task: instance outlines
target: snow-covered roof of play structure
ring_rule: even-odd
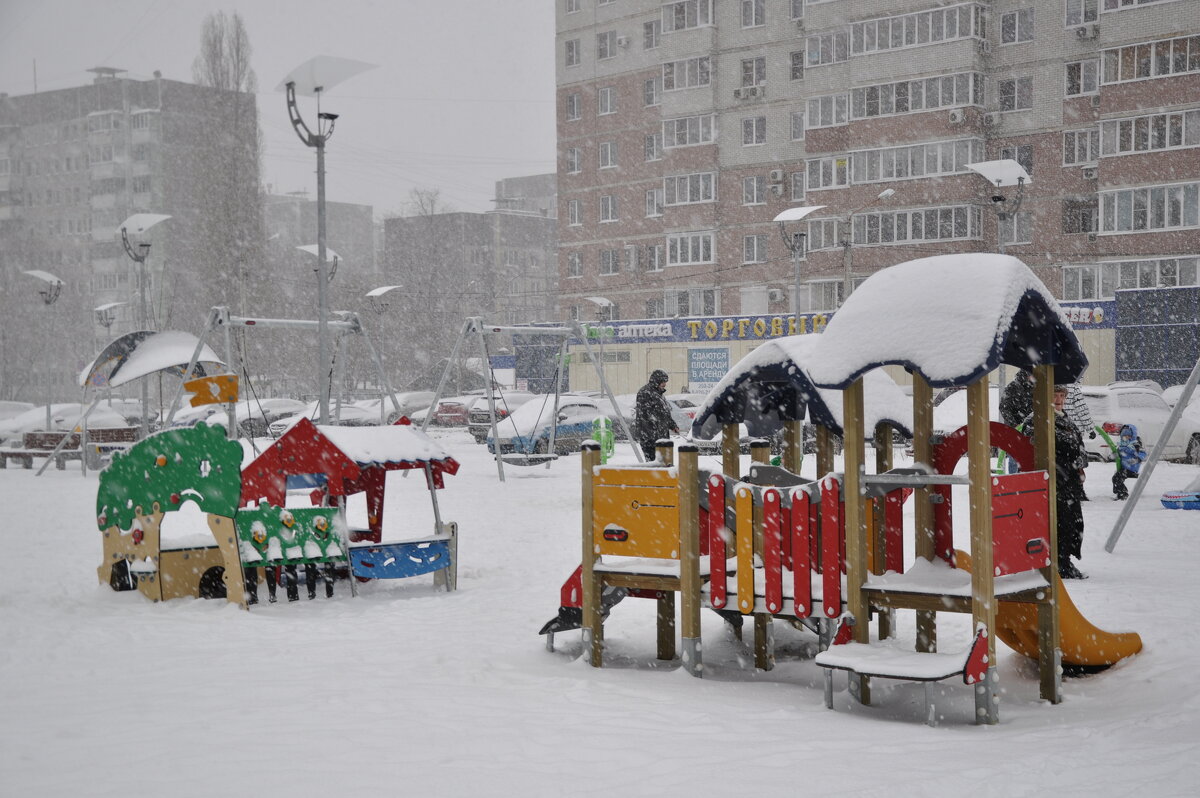
[[[174,368],[183,369],[187,367],[199,341],[193,334],[181,331],[135,331],[121,336],[109,343],[93,362],[79,374],[79,384],[85,387],[107,368],[111,367],[106,376],[108,385],[115,387],[164,369]],[[201,348],[195,371],[197,376],[204,376],[206,372],[201,363],[225,364],[212,349],[206,345]]]
[[[324,425],[316,425],[318,430],[333,444],[359,466],[394,463],[418,463],[450,460],[452,456],[420,430],[410,425],[355,427]]]
[[[808,373],[809,366],[819,354],[821,335],[796,335],[765,342],[736,363],[708,395],[697,411],[693,425],[693,436],[705,439],[714,437],[725,423],[745,422],[751,435],[765,435],[777,429],[782,421],[803,418],[806,410],[810,421],[842,435],[843,407],[840,390],[816,387]],[[877,369],[869,373],[864,381],[864,408],[868,430],[873,429],[878,423],[887,422],[912,435],[912,402],[887,373]]]
[[[815,384],[826,387],[845,388],[857,377],[883,364],[896,364],[921,374],[934,388],[968,384],[1004,363],[1021,368],[1053,363],[1056,382],[1075,382],[1088,365],[1074,332],[1054,297],[1023,262],[1008,255],[972,253],[931,257],[905,262],[875,273],[858,288],[832,318],[821,335],[819,350],[808,370]]]

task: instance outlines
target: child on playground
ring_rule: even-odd
[[[1121,428],[1117,452],[1117,468],[1112,480],[1114,493],[1117,500],[1126,500],[1129,494],[1124,482],[1128,478],[1135,478],[1139,475],[1141,463],[1147,458],[1135,425],[1125,425]]]

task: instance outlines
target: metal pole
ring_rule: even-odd
[[[148,329],[148,319],[146,289],[146,277],[147,271],[146,262],[147,252],[137,259],[139,266],[139,326],[143,330]],[[141,434],[144,439],[149,433],[148,409],[149,399],[148,383],[144,378],[141,382]]]
[[[845,223],[846,228],[842,242],[844,251],[843,258],[844,278],[842,304],[847,300],[851,291],[852,259],[852,216],[848,216]]]
[[[318,353],[319,417],[321,424],[329,424],[330,378],[330,346],[328,330],[328,286],[327,269],[325,183],[325,135],[319,132],[313,137],[315,141],[317,161],[318,285]]]
[[[804,234],[795,234],[790,243],[789,249],[791,253],[793,262],[794,280],[794,290],[792,306],[793,315],[798,326],[801,285],[801,260]],[[801,237],[801,242],[797,243],[795,240],[795,236]]]

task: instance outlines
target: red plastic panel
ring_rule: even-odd
[[[709,506],[706,532],[710,557],[710,600],[713,609],[723,609],[727,603],[726,544],[724,530],[725,518],[726,482],[723,475],[715,474],[709,477],[707,485]]]
[[[793,489],[791,499],[791,514],[790,534],[793,557],[792,565],[794,584],[794,614],[800,618],[809,617],[813,612],[811,582],[813,561],[811,556],[810,511],[810,500],[807,492],[801,489]]]
[[[988,649],[988,637],[986,628],[981,625],[976,634],[974,642],[968,653],[963,673],[964,683],[968,685],[978,683],[984,679],[989,666]]]
[[[835,478],[828,476],[821,480],[821,565],[823,596],[823,610],[826,617],[833,618],[841,614],[841,576],[844,558],[843,551],[845,532],[840,493],[841,486],[839,481]]]
[[[765,601],[768,612],[777,614],[782,608],[782,555],[783,539],[781,499],[778,489],[768,487],[763,494],[763,560],[765,572]]]
[[[993,540],[993,563],[997,577],[1050,566],[1051,560],[1049,522],[1049,474],[1043,470],[996,477],[992,478]]]
[[[560,606],[565,607],[582,607],[582,566],[579,566],[564,583],[560,590]]]

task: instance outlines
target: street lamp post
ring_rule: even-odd
[[[28,270],[23,273],[42,281],[43,285],[39,292],[48,311],[50,306],[54,304],[60,295],[63,284],[61,279],[47,272],[40,270]],[[50,363],[48,359],[44,359],[42,364],[45,371],[46,407],[46,430],[50,431],[51,427],[52,382],[51,377]],[[49,339],[49,330],[46,335]]]
[[[882,200],[894,195],[895,190],[889,188],[879,193],[875,198],[847,214],[843,227],[841,244],[843,248],[843,269],[844,273],[842,304],[847,300],[852,289],[852,224],[854,215]]]
[[[1005,254],[1005,244],[1000,224],[1011,217],[1015,219],[1017,213],[1023,202],[1025,187],[1031,183],[1031,178],[1025,169],[1015,159],[1002,159],[968,164],[966,168],[975,172],[985,179],[992,189],[988,197],[997,216],[997,246],[1000,254]],[[1016,186],[1015,194],[1006,195],[1001,189]]]
[[[317,164],[317,229],[318,359],[319,416],[321,424],[329,423],[329,401],[331,388],[328,289],[326,238],[325,164],[325,146],[332,134],[339,115],[319,110],[322,93],[348,78],[373,66],[361,62],[327,56],[318,56],[302,64],[287,76],[278,88],[286,91],[289,119],[300,140],[307,146],[315,149]],[[297,94],[316,97],[318,109],[318,126],[314,133],[301,118],[296,99]]]
[[[806,231],[798,230],[789,235],[787,231],[788,222],[800,222],[811,213],[822,209],[827,206],[819,205],[790,208],[777,215],[773,221],[777,223],[780,234],[786,247],[791,254],[794,286],[792,309],[794,317],[798,320],[799,315],[801,280],[801,262],[805,255]]]
[[[138,308],[138,322],[140,330],[146,330],[151,327],[147,293],[147,271],[146,262],[149,255],[151,246],[148,241],[140,241],[135,245],[131,239],[131,234],[140,236],[159,223],[172,217],[168,215],[147,213],[139,213],[129,217],[120,225],[120,234],[123,246],[127,254],[138,266],[139,301]],[[141,382],[141,429],[143,438],[149,433],[148,409],[149,403],[149,382],[143,378]]]

